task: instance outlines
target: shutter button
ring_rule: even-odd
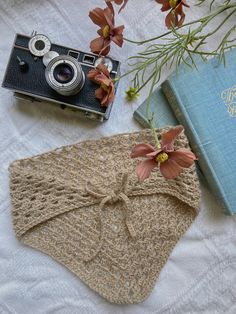
[[[23,60],[21,60],[19,56],[17,56],[18,64],[21,72],[27,72],[29,67],[28,68],[28,64]]]

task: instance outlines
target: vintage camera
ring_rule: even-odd
[[[61,105],[61,108],[70,107],[80,110],[83,116],[95,120],[101,121],[108,119],[112,108],[112,104],[107,107],[102,107],[99,101],[95,97],[95,91],[99,86],[87,79],[87,73],[101,62],[106,65],[110,73],[112,79],[116,78],[119,74],[120,62],[115,60],[90,53],[86,53],[82,51],[51,43],[47,36],[35,33],[31,36],[17,34],[13,46],[3,82],[2,86],[13,91],[16,97],[34,101],[47,101],[56,103]],[[117,88],[117,82],[114,87]]]

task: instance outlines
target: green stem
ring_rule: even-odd
[[[178,27],[178,30],[194,24],[201,23],[205,24],[205,20],[207,21],[207,25],[208,24],[210,20],[211,20],[226,10],[236,7],[236,4],[225,4],[227,5],[222,5],[219,10],[217,10],[210,15],[198,19],[184,24],[182,26]],[[169,31],[158,36],[142,41],[137,41],[124,38],[125,41],[136,44],[140,45],[160,39],[172,33],[173,31],[173,29]]]
[[[151,97],[154,87],[155,83],[154,85],[157,76],[157,72],[156,72],[153,78],[152,84],[150,89],[148,98],[147,103],[146,112],[147,118],[148,116],[149,125],[152,131],[154,137],[155,143],[156,148],[158,149],[160,148],[160,144],[156,131],[156,129],[153,124],[154,120],[154,116],[153,112],[152,115],[150,109],[150,103]],[[151,117],[150,118],[150,113],[151,115]]]

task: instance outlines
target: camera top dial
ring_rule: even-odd
[[[107,57],[101,57],[96,60],[94,65],[95,65],[96,68],[99,64],[102,64],[106,66],[109,72],[111,72],[113,67],[113,65],[111,59]]]
[[[29,42],[28,47],[31,53],[32,54],[37,57],[41,57],[45,55],[46,53],[50,51],[51,47],[51,43],[47,36],[41,34],[37,34],[31,38]]]

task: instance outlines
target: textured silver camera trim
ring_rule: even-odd
[[[18,32],[15,36],[14,45],[13,43],[12,51],[14,47],[19,48],[25,50],[27,50],[27,48],[16,45],[15,43],[17,36],[22,36],[30,39],[32,37],[30,36],[19,33]],[[74,48],[66,46],[62,46],[63,45],[53,43],[53,45],[57,45],[67,49],[76,52],[77,50],[74,49]],[[120,62],[118,60],[114,60],[118,62],[118,66],[117,71],[111,71],[111,73],[116,74],[119,72],[120,66]],[[88,54],[90,55],[95,57],[96,58],[102,57],[100,55],[92,53],[90,53]],[[89,53],[82,50],[78,50],[79,53],[81,54],[82,53],[87,54]],[[84,64],[81,62],[78,63],[95,68],[93,65]],[[111,59],[110,56],[109,58]]]
[[[56,57],[50,61],[45,70],[45,77],[48,84],[48,85],[58,93],[65,96],[68,96],[77,94],[81,90],[84,85],[85,81],[85,78],[81,65],[76,59],[69,55],[61,55],[57,57]],[[64,84],[59,82],[55,79],[54,74],[53,74],[56,67],[61,64],[66,64],[70,65],[73,69],[74,73],[74,75],[73,79],[69,82]]]
[[[83,63],[74,58],[79,64],[87,67],[95,68],[97,67],[91,64],[89,64]],[[15,48],[21,49],[26,51],[30,51],[28,50],[30,49],[16,45],[14,45],[12,49],[12,51],[14,47]],[[118,72],[118,71],[111,70],[113,71],[109,72],[116,75]],[[120,64],[119,62],[118,69],[119,71],[120,65]],[[65,48],[67,48],[66,46]]]
[[[41,57],[45,55],[45,54],[51,50],[51,43],[50,39],[46,36],[42,34],[37,34],[32,37],[31,38],[28,44],[29,52],[30,50],[31,54],[37,57]],[[45,46],[44,49],[40,50],[36,49],[35,44],[38,40],[44,41],[43,42]]]
[[[55,62],[48,72],[49,77],[52,84],[53,83],[57,88],[57,86],[62,87],[72,86],[75,81],[76,81],[77,77],[75,74],[73,78],[70,82],[64,84],[57,81],[54,76],[53,74],[56,67],[61,64],[67,64],[71,66],[73,68],[74,74],[77,72],[77,69],[75,65],[69,60],[65,61],[66,60],[57,60],[59,61]]]

